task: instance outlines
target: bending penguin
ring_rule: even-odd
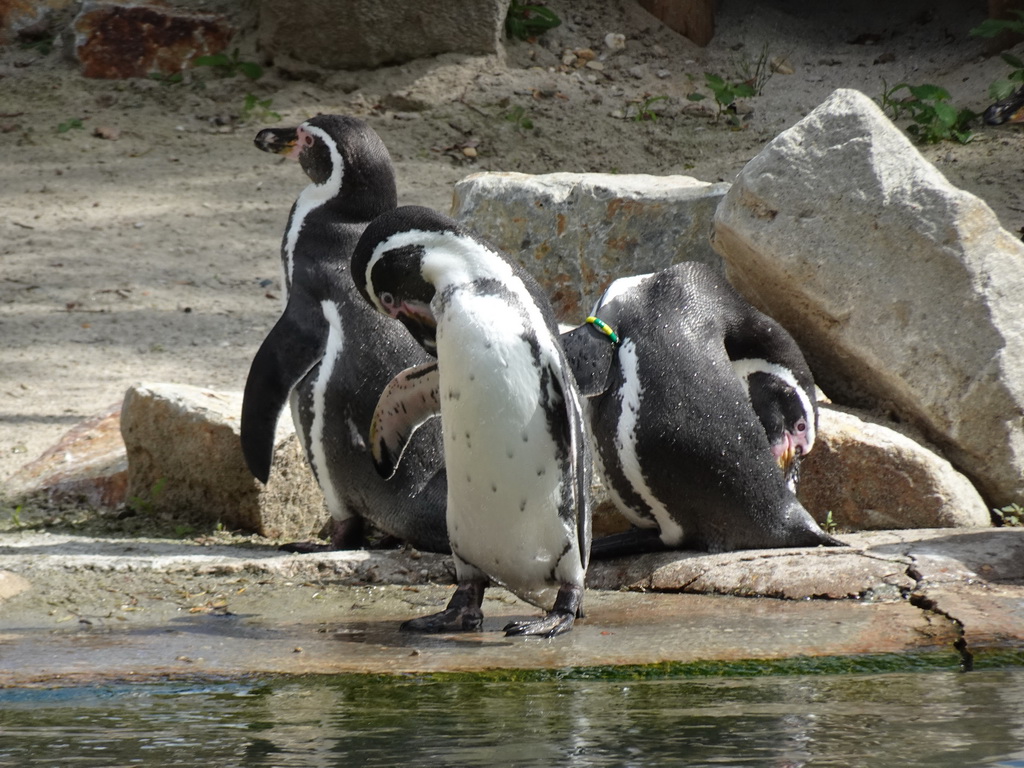
[[[254,476],[266,483],[272,464],[275,428],[281,412],[290,399],[296,429],[332,516],[331,549],[357,548],[364,543],[364,520],[369,520],[382,531],[427,551],[448,552],[445,518],[446,485],[439,425],[427,425],[410,443],[404,464],[391,482],[385,482],[376,471],[365,439],[380,391],[400,369],[426,361],[429,357],[405,332],[370,308],[356,291],[349,270],[351,256],[360,235],[374,217],[397,207],[395,177],[389,154],[377,134],[359,119],[335,115],[318,115],[295,128],[262,130],[255,139],[256,147],[297,160],[312,183],[303,189],[292,207],[282,245],[285,303],[282,315],[264,340],[251,365],[244,392],[240,438],[246,462]],[[302,552],[322,548],[305,542],[290,547]]]
[[[794,494],[799,457],[813,446],[816,415],[813,378],[797,345],[781,326],[749,305],[723,279],[702,264],[683,263],[658,273],[613,282],[588,322],[561,337],[582,391],[587,398],[595,452],[616,506],[638,528],[594,541],[593,556],[603,557],[662,548],[686,548],[718,552],[738,549],[844,545],[821,530]]]
[[[458,586],[445,611],[405,622],[401,629],[425,632],[476,630],[481,626],[483,592],[491,579],[547,613],[543,618],[509,623],[505,634],[551,636],[570,630],[581,609],[591,536],[589,498],[590,454],[583,421],[582,402],[558,339],[554,314],[536,282],[519,266],[468,233],[454,221],[423,207],[404,207],[376,219],[363,234],[353,256],[352,271],[357,287],[379,312],[401,321],[425,348],[436,355],[438,361],[402,372],[382,394],[370,439],[382,473],[388,474],[407,459],[406,441],[418,425],[439,412],[441,418],[448,483],[447,521]]]

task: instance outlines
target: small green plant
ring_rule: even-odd
[[[539,35],[561,24],[561,20],[554,11],[543,5],[519,2],[519,0],[512,0],[505,21],[505,29],[507,37],[512,39],[525,40],[533,36]]]
[[[263,68],[254,62],[246,61],[240,59],[237,47],[230,55],[222,53],[197,57],[193,62],[193,67],[210,67],[216,73],[223,77],[233,77],[239,73],[252,80],[258,80],[263,74]]]
[[[769,53],[767,41],[762,47],[757,59],[752,64],[745,58],[739,65],[744,78],[744,82],[749,84],[753,89],[753,95],[760,95],[775,71]]]
[[[149,73],[149,79],[153,80],[167,86],[179,84],[183,82],[184,78],[182,71],[169,74],[158,72]]]
[[[505,120],[514,124],[519,130],[528,131],[534,129],[534,124],[532,120],[528,115],[524,107],[517,105],[511,108],[504,116]]]
[[[747,81],[729,82],[722,77],[706,71],[705,76],[705,85],[712,93],[718,107],[716,119],[720,118],[727,110],[733,107],[737,98],[748,98],[756,95],[755,88]],[[705,95],[695,91],[686,97],[691,101],[699,101],[705,98]],[[739,121],[733,119],[734,124]]]
[[[1024,10],[1018,9],[1011,9],[1008,11],[1018,17],[1017,19],[987,19],[975,28],[971,29],[969,34],[973,36],[988,38],[996,37],[1004,32],[1007,32],[1015,34],[1024,35]]]
[[[159,478],[154,483],[148,493],[142,495],[134,496],[129,500],[127,506],[136,512],[148,516],[153,514],[155,510],[155,502],[162,496],[167,484],[166,478]]]
[[[992,510],[999,524],[1003,526],[1020,526],[1024,525],[1024,508],[1016,503]]]
[[[943,87],[927,84],[913,86],[903,82],[887,89],[883,80],[884,91],[880,101],[883,110],[888,110],[894,122],[906,115],[914,122],[906,129],[920,144],[935,143],[945,140],[954,140],[965,145],[973,138],[969,125],[978,117],[977,113],[965,108],[959,110],[949,103],[950,95]],[[900,99],[895,95],[904,89],[910,95]]]
[[[243,122],[249,122],[255,120],[260,122],[277,121],[281,119],[281,115],[271,109],[272,99],[270,98],[262,100],[252,93],[247,93],[243,105],[241,118]]]
[[[658,102],[668,100],[668,96],[663,95],[647,98],[639,105],[637,113],[632,119],[635,121],[653,121],[658,119],[657,113],[651,110],[651,106]]]
[[[21,514],[23,509],[23,505],[18,505],[13,509],[11,511],[11,524],[16,529],[21,529],[23,525],[21,518]]]
[[[44,56],[50,55],[54,47],[54,36],[47,35],[38,39],[22,42],[19,46],[24,50],[33,50]]]
[[[833,534],[837,533],[838,526],[834,520],[832,511],[830,509],[827,513],[826,518],[822,527],[826,533]]]
[[[995,101],[1000,101],[1007,98],[1024,84],[1024,61],[1008,53],[1002,53],[1001,58],[1013,68],[1007,78],[994,81],[989,87],[989,95]]]
[[[71,118],[62,122],[55,128],[58,133],[65,133],[73,129],[81,129],[84,127],[82,119],[78,118]]]

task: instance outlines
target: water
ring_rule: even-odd
[[[125,766],[275,766],[440,766],[709,766],[836,767],[881,766],[995,766],[1024,768],[1024,668],[963,673],[948,672],[654,680],[448,681],[356,677],[274,678],[217,684],[181,683],[119,685],[107,687],[0,690],[0,766],[120,767]]]

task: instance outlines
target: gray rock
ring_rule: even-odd
[[[842,530],[867,530],[990,526],[991,519],[988,507],[968,479],[954,469],[950,463],[910,437],[863,414],[832,406],[820,406],[817,438],[814,449],[803,462],[798,497],[819,523],[824,524],[830,511],[834,523]]]
[[[453,202],[453,217],[522,262],[547,290],[559,319],[579,323],[611,281],[621,276],[656,271],[683,260],[700,261],[722,271],[721,259],[710,246],[709,238],[713,212],[728,188],[728,184],[712,184],[684,176],[668,176],[560,173],[545,175],[510,173],[479,173],[457,182]]]
[[[305,538],[318,534],[329,518],[321,493],[311,473],[289,417],[283,416],[277,430],[272,472],[266,487],[253,478],[243,460],[239,437],[242,394],[238,392],[219,392],[178,384],[135,385],[128,390],[122,408],[121,427],[128,458],[128,501],[148,513],[164,514],[180,520],[218,522],[230,529],[240,529],[270,537]]]
[[[730,281],[760,308],[780,321],[798,340],[821,386],[838,402],[892,411],[921,431],[996,507],[1024,497],[1024,316],[1019,307],[1024,290],[1024,245],[1003,229],[987,204],[950,184],[864,94],[841,89],[799,123],[776,138],[743,169],[715,215],[715,248],[724,256]]]
[[[454,0],[442,3],[425,3],[420,0],[392,0],[384,4],[378,0],[296,0],[286,3],[269,0],[261,0],[259,6],[259,38],[262,47],[278,65],[287,67],[289,62],[299,62],[329,69],[357,69],[404,62],[443,53],[492,54],[499,52],[509,0]]]

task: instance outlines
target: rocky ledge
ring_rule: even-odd
[[[500,670],[507,674],[655,665],[660,669],[727,669],[737,664],[768,670],[790,662],[802,669],[854,668],[875,658],[910,667],[922,662],[964,669],[992,663],[1024,662],[1024,528],[868,531],[843,537],[850,549],[766,550],[713,555],[676,552],[592,564],[585,616],[571,633],[551,640],[507,639],[500,630],[509,619],[536,612],[501,589],[488,590],[483,632],[426,637],[397,631],[400,621],[442,607],[451,592],[450,558],[407,550],[288,554],[266,547],[222,546],[164,540],[120,540],[28,533],[0,536],[0,685],[49,685],[105,680],[232,676],[255,673],[343,673],[422,674]]]

